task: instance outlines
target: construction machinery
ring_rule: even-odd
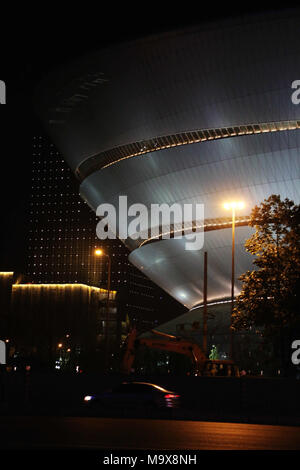
[[[136,329],[133,329],[127,338],[125,352],[122,363],[122,372],[126,374],[133,372],[133,367],[134,361],[137,351],[140,346],[145,346],[152,349],[157,349],[182,354],[190,358],[194,366],[194,375],[216,376],[220,375],[225,376],[239,376],[239,372],[237,366],[230,360],[208,360],[198,344],[187,339],[160,332],[156,330],[151,330],[154,336],[149,338],[147,337],[137,337],[137,333]]]

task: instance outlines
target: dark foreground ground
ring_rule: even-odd
[[[182,398],[182,407],[169,414],[159,412],[151,416],[131,411],[117,411],[109,410],[101,417],[118,419],[137,418],[149,418],[197,421],[236,422],[248,424],[262,424],[300,426],[300,380],[293,379],[249,377],[243,378],[167,376],[145,377],[103,376],[98,374],[34,373],[27,375],[12,372],[2,377],[2,386],[0,392],[0,416],[41,416],[82,417],[99,416],[83,406],[83,397],[115,386],[126,380],[138,380],[152,382],[179,393]]]
[[[2,417],[0,421],[1,449],[43,449],[47,450],[52,449],[157,449],[165,450],[170,449],[224,450],[300,450],[300,427],[260,425],[233,423],[182,421],[151,419],[127,419],[84,417],[32,417],[28,416],[16,417]]]

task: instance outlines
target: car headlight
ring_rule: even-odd
[[[84,401],[87,402],[91,401],[93,398],[94,397],[88,395],[84,397]]]

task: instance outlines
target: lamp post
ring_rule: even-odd
[[[235,270],[235,220],[236,210],[244,208],[244,202],[239,202],[233,201],[224,203],[224,208],[227,210],[231,210],[232,214],[232,258],[231,281],[231,327],[232,325],[233,314],[234,302],[234,292]],[[230,358],[233,359],[234,352],[233,349],[233,331],[230,327]]]
[[[98,256],[106,256],[108,260],[108,268],[107,289],[106,309],[105,330],[105,368],[108,369],[108,356],[109,358],[108,351],[108,340],[109,330],[108,326],[109,318],[109,300],[110,296],[111,276],[111,259],[109,255],[105,253],[100,249],[96,249],[95,251],[95,255]]]
[[[204,273],[203,294],[203,351],[206,357],[207,357],[207,253],[205,250],[204,255]]]

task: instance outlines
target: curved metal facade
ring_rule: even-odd
[[[209,259],[208,300],[229,297],[230,291],[231,229],[221,225],[227,215],[222,208],[223,201],[235,198],[245,200],[246,207],[239,216],[246,219],[252,207],[274,192],[300,203],[300,165],[299,161],[300,125],[300,106],[292,103],[292,82],[300,78],[299,58],[300,54],[299,11],[282,15],[261,16],[209,25],[201,28],[166,34],[105,50],[74,63],[50,77],[41,87],[39,94],[39,111],[57,145],[81,181],[81,194],[94,209],[102,202],[117,204],[119,195],[127,195],[129,204],[138,202],[148,205],[155,203],[204,203],[206,222],[217,220],[215,228],[222,228],[205,232],[205,246]],[[190,309],[202,301],[202,253],[184,251],[184,240],[170,239],[141,245],[141,241],[127,240],[127,245],[132,251],[129,259],[153,280]],[[237,276],[251,267],[251,257],[244,252],[242,245],[251,232],[250,227],[237,227]]]

